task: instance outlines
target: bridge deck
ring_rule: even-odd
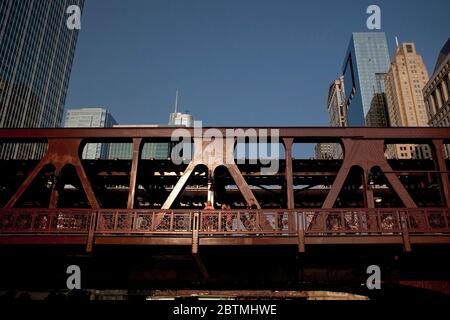
[[[450,209],[433,208],[421,209],[356,209],[262,210],[222,211],[184,210],[90,209],[13,209],[0,209],[0,244],[78,244],[90,246],[99,245],[169,245],[192,246],[193,253],[197,251],[199,246],[230,245],[297,245],[301,252],[309,245],[344,244],[402,244],[407,251],[415,244],[450,244]]]

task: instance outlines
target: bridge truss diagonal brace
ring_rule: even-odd
[[[170,209],[172,205],[176,199],[182,192],[189,178],[192,174],[197,164],[193,161],[191,161],[188,165],[186,169],[181,176],[174,187],[166,200],[163,205],[161,209],[166,210]]]
[[[403,203],[408,208],[417,208],[416,204],[390,166],[384,156],[384,140],[378,139],[369,140],[357,139],[342,139],[344,147],[344,158],[342,166],[323,204],[323,208],[333,208],[339,194],[352,167],[357,166],[361,167],[364,171],[364,179],[366,179],[371,169],[378,166],[385,175],[388,181]],[[366,185],[365,190],[365,200],[371,202],[374,200]],[[374,206],[368,202],[368,206]],[[363,186],[367,184],[363,183]]]
[[[254,202],[258,209],[262,209],[260,205],[249,186],[245,180],[242,174],[238,168],[236,164],[230,164],[226,166],[229,171],[230,174],[236,184],[236,185],[246,201],[248,203]]]
[[[88,178],[84,170],[78,153],[81,143],[81,138],[67,138],[65,139],[48,139],[48,149],[45,155],[10,199],[5,206],[7,208],[13,208],[19,199],[30,186],[44,166],[50,164],[55,167],[55,173],[59,173],[65,165],[70,164],[74,166],[75,168],[81,184],[91,207],[97,209],[99,205],[96,198]],[[52,191],[50,202],[50,207],[56,207],[58,192],[55,188]]]
[[[287,198],[287,209],[294,209],[295,207],[294,191],[293,182],[293,174],[292,151],[292,147],[294,139],[292,138],[283,138],[283,143],[285,150],[285,163],[286,161],[285,170],[285,174]]]
[[[261,208],[254,195],[236,164],[234,162],[234,143],[224,143],[226,140],[217,140],[213,142],[208,141],[204,141],[201,139],[194,139],[195,149],[194,159],[188,164],[188,166],[176,184],[169,196],[163,204],[162,209],[170,209],[176,199],[182,192],[189,178],[197,165],[205,165],[210,173],[213,174],[215,169],[220,166],[226,167],[247,203],[254,201],[259,210]],[[232,163],[228,163],[226,159],[231,160]]]
[[[254,202],[258,209],[261,209],[261,207],[252,191],[243,176],[238,167],[234,161],[234,140],[223,140],[217,139],[213,142],[195,138],[194,141],[195,146],[194,149],[195,150],[194,159],[190,162],[180,178],[164,203],[161,209],[166,210],[170,209],[177,198],[182,192],[185,187],[188,180],[198,165],[205,165],[208,169],[210,175],[213,175],[216,168],[220,166],[226,167],[239,190],[248,204]],[[155,223],[159,224],[162,220],[165,214],[161,214],[157,216]],[[266,226],[268,225],[268,221],[264,221]],[[210,176],[209,179],[214,178]]]
[[[45,156],[36,166],[31,172],[13,195],[6,204],[4,208],[12,208],[23,194],[28,188],[42,169],[45,165],[49,163],[48,159]]]
[[[133,153],[132,164],[130,174],[130,179],[129,192],[128,197],[127,208],[130,209],[134,208],[135,197],[137,180],[137,173],[142,145],[142,138],[133,138]]]

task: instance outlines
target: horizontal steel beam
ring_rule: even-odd
[[[245,237],[228,236],[226,237],[217,236],[205,237],[199,239],[199,246],[253,246],[276,245],[298,245],[298,241],[295,236],[287,237],[280,236],[270,237],[266,237],[258,235],[250,235]],[[191,246],[192,239],[175,236],[155,237],[151,236],[129,236],[123,235],[117,236],[97,235],[95,239],[95,245],[131,245],[135,246],[146,245],[169,246]],[[374,245],[381,244],[402,245],[403,241],[402,236],[383,235],[377,236],[305,236],[305,245]],[[87,241],[87,237],[55,236],[33,235],[10,235],[6,236],[0,236],[0,245],[85,245]],[[435,234],[437,235],[415,236],[411,236],[410,239],[411,244],[450,244],[450,235]]]
[[[224,127],[215,128],[225,135],[228,130],[245,130],[250,129],[271,131],[278,130],[280,137],[289,138],[294,138],[295,140],[314,141],[322,139],[332,138],[337,141],[341,138],[366,139],[404,139],[409,140],[432,139],[439,139],[450,140],[450,129],[446,128],[428,127],[396,127],[384,128],[351,127],[344,128],[324,127]],[[171,138],[174,130],[178,127],[144,128],[136,128],[132,127],[128,128],[120,127],[122,128],[46,128],[26,129],[4,128],[0,129],[0,139],[28,139],[65,138],[80,138],[84,139],[95,138],[115,139],[150,138]],[[194,128],[179,127],[182,129],[194,136]],[[202,132],[208,131],[209,127],[203,127]]]

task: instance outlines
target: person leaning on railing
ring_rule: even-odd
[[[207,214],[204,214],[203,218],[203,222],[204,228],[206,231],[211,231],[212,229],[213,220],[212,217],[211,213]],[[207,211],[214,211],[215,209],[211,201],[207,201],[205,204],[204,210]]]
[[[256,215],[254,212],[250,212],[244,217],[243,222],[243,223],[247,231],[251,231],[253,225],[253,228],[256,227]],[[252,210],[256,210],[258,209],[255,199],[250,199],[248,205],[247,204],[247,209]]]
[[[222,213],[222,219],[225,219],[225,230],[228,231],[232,231],[233,218],[233,214],[230,212],[231,208],[232,207],[228,204],[224,203],[221,206],[221,210],[226,212],[227,213]]]

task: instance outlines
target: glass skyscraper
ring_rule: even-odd
[[[348,122],[349,126],[367,126],[367,116],[379,90],[379,83],[377,83],[377,74],[387,73],[390,66],[390,60],[386,36],[385,32],[357,32],[352,35],[344,61],[342,74],[344,75],[345,98],[348,109]]]
[[[112,127],[117,123],[109,111],[103,108],[81,108],[79,109],[71,109],[67,111],[65,119],[64,127],[69,128],[105,128]],[[84,148],[82,154],[82,159],[108,159],[110,146],[106,143],[88,143]]]
[[[370,127],[389,127],[389,118],[387,109],[387,105],[385,83],[384,79],[386,75],[385,73],[377,73],[375,77],[376,79],[376,85],[374,94],[369,111],[365,117],[366,125]]]
[[[66,22],[70,15],[65,12],[70,5],[77,5],[82,9],[85,0],[50,0],[46,1],[20,0],[0,0],[0,127],[7,128],[50,127],[59,127],[61,123],[74,53],[78,35],[78,30],[72,30],[67,27]],[[28,145],[0,144],[0,158],[30,158],[43,151]]]

